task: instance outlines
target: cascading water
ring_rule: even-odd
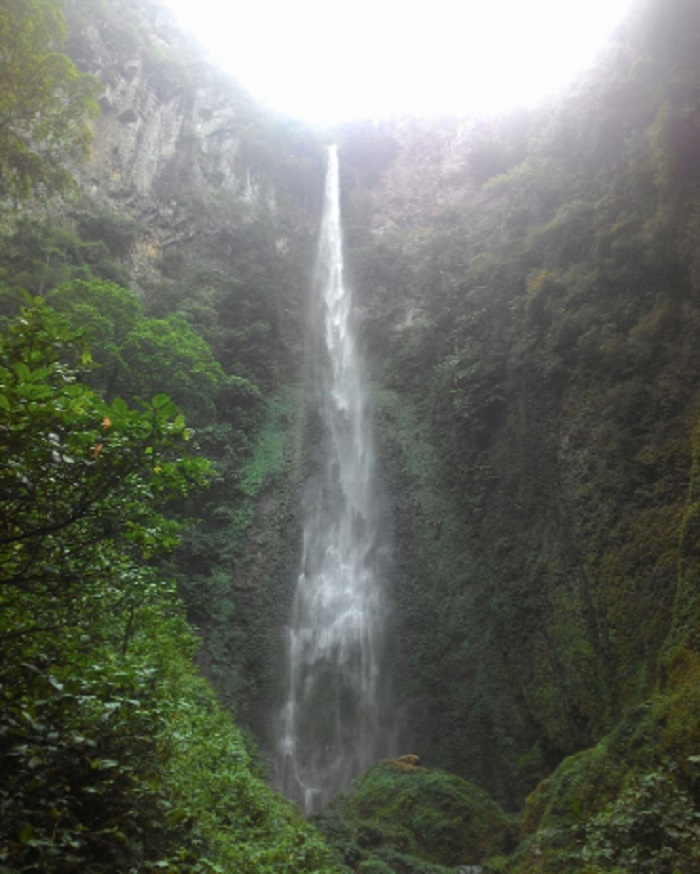
[[[318,387],[324,431],[325,466],[322,474],[306,484],[302,563],[288,632],[289,692],[283,709],[278,763],[279,783],[284,794],[298,801],[306,813],[313,813],[380,755],[379,680],[380,643],[384,612],[380,584],[382,559],[374,469],[374,450],[367,390],[351,322],[351,297],[344,281],[337,147],[330,146],[317,275],[322,314],[322,364]]]

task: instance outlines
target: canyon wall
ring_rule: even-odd
[[[349,261],[374,365],[379,428],[398,547],[394,589],[400,632],[395,668],[404,699],[405,746],[433,763],[474,779],[508,803],[515,803],[565,757],[602,740],[636,707],[687,682],[692,672],[698,616],[688,586],[696,508],[694,488],[698,399],[698,203],[699,87],[697,10],[680,1],[668,9],[643,2],[593,69],[562,94],[537,109],[488,120],[388,122],[348,128],[345,149]]]

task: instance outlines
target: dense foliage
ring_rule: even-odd
[[[85,120],[86,112],[96,112],[97,82],[79,71],[70,59],[60,51],[65,32],[60,6],[50,0],[3,0],[0,4],[0,45],[2,52],[0,77],[0,196],[25,195],[40,185],[52,189],[63,186],[70,176],[66,168],[66,157],[80,158],[85,156],[89,142],[89,129]]]
[[[294,514],[299,447],[298,383],[303,380],[305,316],[323,179],[322,146],[316,132],[258,105],[239,84],[208,64],[200,47],[180,31],[158,0],[70,0],[65,5],[71,32],[66,47],[81,69],[100,76],[102,114],[95,124],[93,158],[80,170],[81,196],[48,211],[38,241],[20,227],[8,240],[17,256],[7,278],[8,285],[25,271],[24,286],[38,293],[78,280],[108,280],[138,290],[140,309],[129,336],[108,340],[123,360],[103,364],[99,376],[117,373],[115,387],[102,386],[127,398],[165,390],[183,409],[198,446],[216,466],[211,486],[182,505],[181,512],[192,520],[168,569],[186,600],[188,615],[205,640],[200,659],[221,697],[259,737],[270,727],[270,708],[277,705],[283,623],[291,593],[298,539]],[[79,325],[88,291],[74,288],[51,300]],[[105,332],[91,312],[97,357]]]
[[[189,439],[184,421],[166,395],[157,395],[140,411],[131,410],[120,397],[107,404],[81,380],[79,367],[89,364],[89,351],[83,350],[76,366],[79,349],[63,322],[41,303],[22,309],[16,320],[10,322],[2,347],[0,408],[3,412],[2,442],[3,588],[12,593],[14,606],[37,623],[57,630],[67,617],[63,603],[59,617],[40,618],[40,613],[17,601],[20,595],[46,597],[49,608],[58,594],[67,604],[89,599],[92,578],[97,579],[105,612],[130,604],[149,583],[140,565],[161,547],[173,546],[173,524],[155,510],[154,502],[187,490],[206,470],[205,462],[182,455],[177,443]],[[107,569],[116,576],[112,604],[102,585]],[[131,595],[125,595],[118,587],[131,579]]]
[[[186,600],[188,615],[206,640],[201,658],[221,697],[249,727],[254,723],[259,735],[269,724],[269,708],[278,691],[281,638],[277,630],[283,622],[293,574],[297,526],[292,516],[298,436],[297,390],[282,383],[300,376],[304,249],[300,246],[286,259],[277,250],[273,220],[251,222],[247,209],[232,198],[209,215],[198,213],[195,220],[204,223],[200,234],[188,234],[182,244],[158,254],[154,269],[140,295],[130,290],[129,263],[143,226],[102,203],[94,204],[83,195],[47,212],[33,207],[31,216],[18,217],[3,236],[0,280],[4,287],[0,307],[8,314],[16,311],[16,292],[23,288],[46,297],[90,343],[96,366],[86,377],[91,387],[131,402],[166,392],[184,412],[198,448],[214,463],[215,473],[208,488],[179,503],[178,513],[191,519],[168,569]],[[261,526],[258,498],[269,494]],[[278,232],[287,235],[289,218],[283,214]],[[211,234],[211,224],[219,221],[227,230]]]
[[[191,436],[174,404],[162,393],[135,410],[118,396],[107,402],[84,381],[91,363],[89,351],[60,315],[39,300],[28,302],[6,326],[0,348],[0,494],[3,510],[0,544],[0,693],[3,703],[0,724],[0,859],[13,870],[60,871],[104,870],[269,871],[332,870],[327,849],[293,811],[261,782],[242,738],[191,665],[196,646],[171,584],[164,581],[154,558],[174,544],[177,526],[160,508],[205,480],[209,465],[187,451]]]
[[[354,871],[378,874],[400,871],[404,874],[442,874],[461,865],[469,866],[509,848],[512,826],[508,818],[488,794],[454,775],[427,769],[397,760],[390,760],[375,765],[353,784],[350,791],[339,796],[314,820],[338,855]]]

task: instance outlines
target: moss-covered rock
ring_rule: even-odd
[[[445,867],[474,864],[508,847],[512,834],[512,821],[486,792],[454,775],[392,760],[375,765],[354,783],[350,791],[340,797],[318,818],[317,825],[347,865],[357,871],[392,871],[436,874]]]

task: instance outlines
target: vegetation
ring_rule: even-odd
[[[0,447],[3,518],[0,545],[0,639],[2,643],[0,753],[2,764],[0,859],[13,870],[62,871],[84,870],[271,871],[333,870],[327,849],[295,812],[263,784],[241,737],[190,663],[197,647],[171,583],[164,581],[154,559],[175,543],[177,524],[161,512],[166,502],[203,483],[209,466],[186,449],[191,436],[173,402],[159,394],[136,410],[117,397],[108,402],[87,385],[84,378],[91,364],[90,353],[62,316],[39,300],[29,301],[7,325],[0,349]]]
[[[181,114],[174,159],[161,160],[148,184],[130,177],[132,154],[102,154],[105,191],[64,193],[42,207],[21,198],[64,186],[74,158],[84,155],[95,84],[59,52],[64,35],[57,4],[0,2],[0,43],[8,50],[0,108],[9,120],[1,143],[0,362],[0,863],[13,871],[343,871],[436,874],[459,865],[482,865],[486,872],[686,872],[699,868],[698,546],[700,439],[698,424],[700,51],[698,9],[688,0],[640,0],[616,48],[569,92],[543,108],[501,119],[354,125],[343,133],[342,159],[348,260],[373,363],[378,438],[396,548],[390,584],[396,616],[390,659],[402,747],[418,751],[431,769],[382,762],[318,817],[319,833],[267,787],[249,734],[231,723],[230,712],[264,744],[280,683],[281,633],[297,564],[300,484],[314,457],[314,421],[303,400],[304,314],[320,188],[320,143],[292,121],[267,116],[239,91],[226,135],[236,139],[231,164],[207,163],[195,131],[222,109],[226,89],[181,42],[150,41],[159,14],[152,4],[70,2],[72,54],[90,66],[95,21],[136,65],[145,93]],[[198,105],[200,74],[220,103]],[[129,127],[135,113],[119,115],[103,100],[111,122]],[[193,658],[214,683],[217,698],[192,666]],[[523,816],[514,821],[483,790]]]
[[[639,2],[616,46],[568,93],[527,115],[452,127],[463,146],[459,169],[450,151],[449,187],[442,188],[442,144],[450,125],[383,127],[398,149],[393,163],[376,178],[374,156],[367,158],[372,179],[346,191],[351,247],[348,259],[373,352],[379,434],[400,554],[394,582],[400,641],[392,665],[405,701],[402,746],[419,752],[425,762],[472,779],[514,810],[528,799],[520,852],[490,867],[511,871],[693,870],[697,865],[697,778],[694,774],[698,615],[696,514],[698,277],[698,188],[693,159],[700,83],[697,7],[680,2]],[[354,130],[348,130],[351,158],[364,161]],[[435,162],[429,185],[422,186],[426,154]]]
[[[90,77],[80,73],[72,61],[59,50],[66,33],[60,8],[49,0],[3,0],[0,4],[0,44],[3,58],[0,70],[0,170],[0,196],[23,196],[40,186],[50,189],[63,187],[70,176],[66,168],[66,157],[80,158],[85,156],[89,142],[89,129],[86,123],[86,113],[97,113],[98,83]]]
[[[248,737],[234,725],[192,663],[201,645],[190,629],[174,582],[187,566],[186,558],[166,569],[166,558],[187,530],[186,542],[197,541],[194,527],[185,527],[187,513],[214,500],[215,491],[237,477],[265,414],[260,390],[245,378],[225,372],[206,341],[183,315],[148,316],[141,298],[127,288],[126,272],[116,259],[127,259],[134,241],[134,223],[100,207],[67,199],[61,207],[3,216],[2,331],[0,342],[0,647],[0,866],[12,871],[336,871],[337,867],[320,837],[294,809],[266,786]],[[57,6],[36,2],[2,10],[0,39],[6,46],[11,28],[24,55],[26,81],[8,84],[6,100],[25,94],[24,109],[36,113],[31,161],[3,146],[3,191],[20,198],[39,186],[58,187],[68,181],[65,162],[73,145],[85,145],[81,118],[94,87],[63,54],[40,54],[58,46],[63,33]],[[17,27],[33,34],[31,47]],[[259,474],[249,493],[264,485]],[[50,116],[53,103],[66,114]]]
[[[510,841],[511,825],[507,817],[485,792],[453,775],[397,761],[378,763],[356,781],[348,792],[337,797],[314,821],[347,866],[357,872],[403,872],[407,874],[440,874],[459,866],[481,862],[485,857],[507,849]]]

